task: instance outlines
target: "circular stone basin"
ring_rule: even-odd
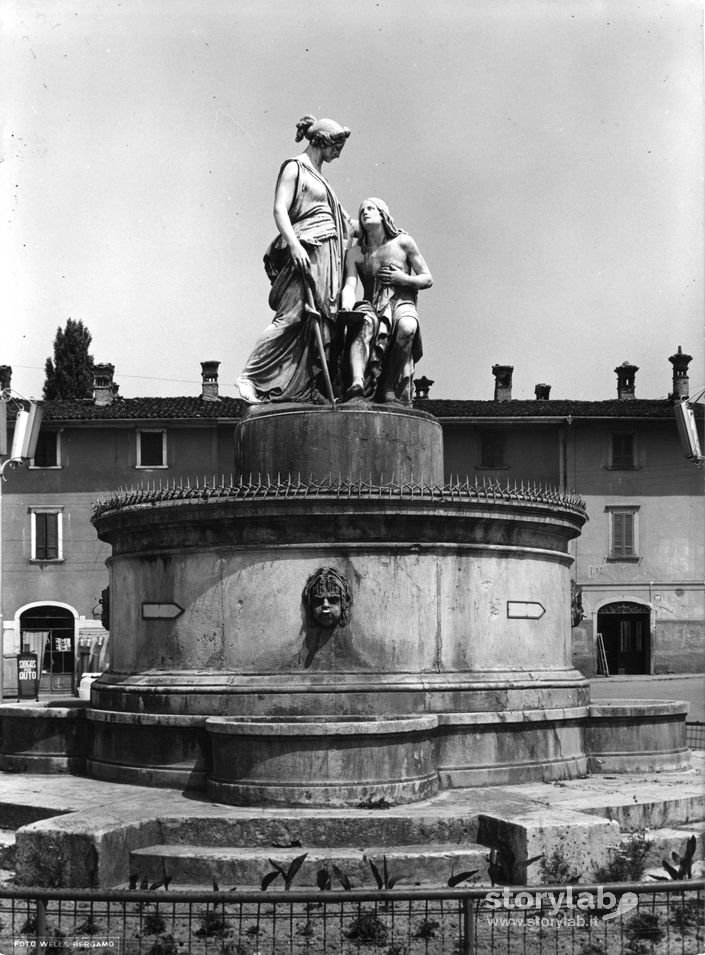
[[[0,770],[10,772],[58,773],[63,772],[83,773],[85,768],[89,729],[87,725],[85,703],[74,706],[20,705],[0,705]]]
[[[688,704],[682,701],[644,700],[615,701],[598,699],[591,702],[585,734],[585,748],[588,759],[588,770],[592,773],[637,772],[687,769],[690,765],[690,752],[686,745],[686,719]]]
[[[206,729],[211,741],[212,767],[207,786],[209,795],[215,800],[235,805],[295,805],[364,806],[383,799],[397,803],[427,798],[438,791],[438,778],[433,757],[432,733],[439,723],[434,715],[378,719],[374,717],[270,718],[266,717],[247,719],[217,717],[206,720]]]

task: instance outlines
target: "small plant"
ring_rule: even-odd
[[[563,885],[578,884],[580,881],[580,876],[565,858],[561,847],[556,846],[550,854],[541,860],[541,870],[544,884],[551,885]]]
[[[684,933],[693,928],[702,928],[705,924],[705,911],[698,899],[688,899],[681,905],[674,906],[673,910],[668,920],[669,924],[674,926]]]
[[[440,924],[438,921],[427,919],[423,919],[414,935],[415,938],[420,939],[427,939],[434,938],[436,931],[440,928]]]
[[[387,939],[388,931],[386,926],[377,916],[375,911],[363,909],[355,920],[353,920],[345,934],[348,939],[369,945],[384,945]]]
[[[332,887],[332,879],[327,864],[317,872],[316,881],[318,888],[322,891],[329,891]],[[336,865],[332,863],[331,867],[336,878],[342,887],[348,891],[352,889],[352,885],[347,875]]]
[[[636,915],[627,922],[626,929],[626,934],[632,948],[636,948],[637,951],[646,944],[650,946],[656,944],[661,941],[664,935],[663,929],[659,926],[659,916],[653,913],[645,912]]]
[[[474,869],[451,875],[448,880],[447,885],[452,888],[455,887],[461,883],[470,879],[478,873],[479,869]]]
[[[156,939],[150,948],[146,950],[146,955],[177,955],[178,950],[178,946],[172,934],[167,934]]]
[[[591,940],[591,941],[584,942],[577,955],[607,955],[607,949],[599,943]]]
[[[250,926],[246,929],[245,934],[249,937],[254,937],[258,936],[261,932],[261,927],[258,923]]]
[[[603,884],[625,882],[637,882],[642,879],[647,859],[652,843],[648,840],[643,832],[638,832],[620,841],[617,845],[609,847],[610,858],[606,864],[595,869],[594,876],[595,882]]]
[[[332,863],[332,869],[335,876],[344,890],[349,891],[352,889],[352,885],[346,873],[336,865]]]
[[[101,926],[97,924],[91,916],[75,928],[75,935],[86,935],[90,936],[102,933],[103,930]]]
[[[403,946],[399,944],[391,944],[384,954],[385,955],[408,955],[408,950]]]
[[[250,955],[250,949],[233,939],[229,939],[223,943],[221,950],[220,955]]]
[[[142,929],[143,935],[159,935],[165,931],[166,927],[165,921],[157,912],[151,913],[152,912],[146,914]]]
[[[696,836],[692,835],[687,841],[685,847],[684,852],[682,856],[675,851],[671,851],[671,861],[675,864],[676,868],[666,859],[662,860],[662,865],[672,880],[683,880],[692,878],[692,866],[697,844]]]
[[[357,808],[361,809],[376,810],[386,810],[392,808],[393,804],[387,800],[384,796],[376,797],[371,796],[357,804]]]
[[[154,882],[149,885],[149,890],[152,891],[157,890],[162,887],[167,891],[171,882],[172,878],[171,876],[164,876],[162,879]]]
[[[269,885],[281,875],[284,880],[285,886],[285,891],[289,891],[294,878],[301,867],[308,854],[304,853],[294,859],[286,869],[279,863],[271,858],[268,860],[273,869],[273,871],[265,875],[261,883],[261,890],[265,892]]]
[[[227,928],[223,915],[211,909],[207,909],[202,915],[201,926],[193,934],[199,938],[206,938],[217,937],[221,938],[226,934]]]
[[[400,881],[404,878],[406,878],[406,874],[393,875],[389,873],[386,855],[383,858],[383,864],[381,872],[372,860],[368,860],[372,872],[378,887],[379,891],[390,890]]]
[[[309,919],[306,922],[298,927],[295,933],[305,938],[311,938],[314,934],[314,928],[313,924]]]
[[[486,857],[488,864],[488,872],[492,886],[499,885],[511,885],[524,884],[526,879],[526,871],[528,867],[543,858],[543,854],[528,858],[518,859],[510,846],[505,843],[499,843],[490,849],[490,854]]]

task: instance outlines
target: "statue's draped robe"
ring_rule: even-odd
[[[306,296],[303,279],[293,266],[289,249],[280,235],[270,245],[264,257],[265,268],[272,283],[268,304],[277,313],[255,345],[241,376],[253,385],[258,401],[313,401],[318,393],[317,383],[322,367],[310,315],[305,313]],[[298,159],[291,159],[281,166],[279,177],[289,161],[297,165],[297,174],[294,197],[288,213],[295,233],[311,259],[311,282],[313,303],[322,316],[321,331],[326,349],[333,337],[343,272],[343,263],[350,221],[326,180],[307,163]]]
[[[397,326],[402,316],[416,320],[417,326],[409,357],[398,379],[391,383],[396,399],[410,404],[412,398],[412,385],[414,366],[422,357],[423,348],[416,304],[416,294],[412,296],[412,301],[406,296],[400,300],[392,287],[380,284],[375,280],[372,301],[362,300],[355,303],[354,311],[364,315],[372,322],[373,331],[369,355],[364,376],[362,397],[368,401],[382,401],[386,396],[381,393],[385,385],[385,366],[394,348]],[[355,327],[353,323],[347,330],[345,353],[349,353],[350,343],[355,334]],[[351,382],[351,372],[347,361],[342,384],[347,388]]]

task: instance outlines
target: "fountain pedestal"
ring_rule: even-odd
[[[584,729],[588,699],[587,681],[570,665],[570,544],[586,518],[581,502],[543,490],[509,491],[496,486],[442,485],[442,438],[439,423],[428,414],[400,408],[351,404],[338,409],[275,405],[252,409],[238,428],[236,444],[240,483],[227,488],[205,487],[106,502],[94,517],[99,536],[111,544],[112,666],[92,687],[93,746],[88,770],[98,777],[207,788],[217,800],[237,803],[348,804],[375,798],[403,801],[426,797],[439,787],[573,776],[585,772]],[[308,580],[320,568],[333,568],[346,582],[352,601],[347,618],[334,627],[317,624],[301,595]],[[168,725],[169,747],[157,742]]]

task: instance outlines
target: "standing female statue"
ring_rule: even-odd
[[[312,116],[306,116],[298,122],[296,141],[309,140],[305,150],[281,166],[275,190],[274,217],[279,234],[264,255],[265,268],[272,283],[269,304],[276,314],[257,342],[236,385],[243,398],[250,402],[283,401],[325,401],[318,387],[318,381],[323,369],[322,357],[316,339],[313,310],[321,315],[320,331],[324,349],[328,348],[334,332],[347,240],[356,226],[341,206],[322,173],[322,164],[338,158],[351,131],[330,119],[315,120]]]

